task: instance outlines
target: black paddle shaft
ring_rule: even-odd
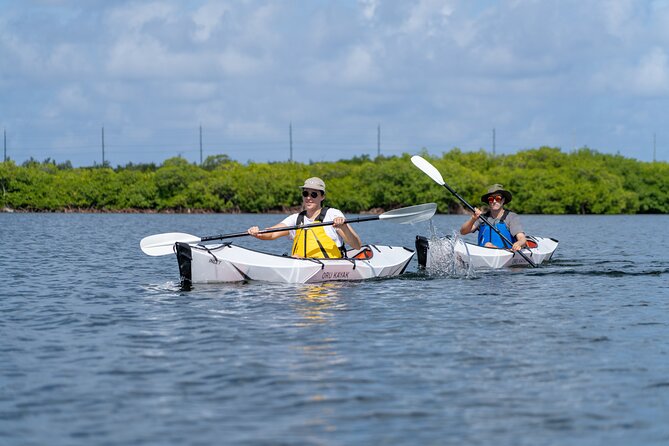
[[[305,225],[298,225],[287,227],[274,228],[263,230],[257,233],[261,234],[279,232],[300,229],[333,225],[335,222],[330,221],[328,222],[321,222]],[[232,238],[241,237],[251,235],[247,232],[240,232],[238,233],[224,234],[213,236],[209,236],[201,238],[201,242]],[[380,219],[380,215],[375,215],[373,216],[363,217],[352,219],[346,219],[344,223],[352,223],[376,220]]]
[[[492,228],[503,240],[511,246],[514,244],[510,240],[497,229],[496,226],[490,224],[486,217],[481,214],[478,218],[482,220],[485,224]],[[444,187],[456,197],[473,213],[475,213],[475,208],[472,206],[462,197],[446,183],[444,182]],[[525,254],[519,250],[518,253],[533,267],[537,267],[536,263],[535,263]]]

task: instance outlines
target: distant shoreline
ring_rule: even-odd
[[[362,158],[309,164],[287,163],[250,163],[246,165],[230,161],[222,155],[197,165],[179,157],[170,158],[159,165],[143,166],[76,168],[55,164],[48,160],[18,166],[12,162],[0,162],[0,191],[5,212],[122,213],[206,214],[211,213],[231,214],[248,213],[290,214],[300,209],[302,198],[298,188],[305,178],[317,175],[328,184],[327,205],[352,214],[373,214],[422,203],[435,202],[442,214],[467,214],[459,198],[438,187],[432,179],[413,167],[407,153],[399,157]],[[456,148],[438,157],[425,154],[438,172],[443,173],[458,194],[473,205],[482,208],[481,195],[492,184],[502,184],[514,195],[509,209],[521,215],[618,214],[669,214],[669,163],[644,163],[617,156],[602,154],[586,148],[564,154],[559,148],[542,147],[518,152],[514,155],[494,156],[482,151],[465,153]]]
[[[213,214],[228,215],[251,214],[267,214],[286,215],[301,211],[299,207],[285,210],[270,210],[263,212],[253,212],[236,210],[218,211],[197,209],[175,210],[156,210],[134,209],[109,210],[77,208],[71,208],[60,210],[36,210],[14,209],[6,207],[0,209],[0,213],[10,213],[25,214],[29,213],[48,214],[152,214],[175,215],[200,215]],[[624,213],[614,214],[608,214],[604,213],[598,214],[534,214],[530,213],[520,215],[545,215],[549,216],[572,215],[667,215],[662,213],[642,213],[628,214]],[[378,215],[387,211],[378,207],[370,210],[359,212],[344,212],[346,213],[364,215]],[[436,214],[439,215],[469,215],[463,208],[461,212],[452,212],[445,214]]]
[[[296,207],[284,210],[270,210],[263,212],[252,212],[236,210],[217,211],[201,209],[194,209],[176,210],[172,209],[164,210],[142,209],[121,209],[117,210],[99,209],[77,208],[69,208],[58,210],[13,209],[8,207],[0,209],[0,213],[26,213],[57,214],[169,214],[219,214],[223,215],[228,214],[232,215],[239,214],[275,214],[279,215],[295,213],[300,211],[301,207]],[[376,208],[358,213],[361,214],[378,215],[385,212],[385,209]]]

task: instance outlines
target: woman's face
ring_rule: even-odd
[[[317,209],[321,207],[321,204],[324,199],[324,193],[321,191],[313,189],[309,189],[305,188],[303,191],[303,202],[305,209],[309,210],[310,209]]]

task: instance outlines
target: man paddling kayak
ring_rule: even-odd
[[[346,224],[344,214],[338,209],[322,206],[325,196],[325,184],[323,180],[317,177],[307,179],[301,188],[303,197],[303,211],[289,216],[276,225],[268,229],[312,224],[318,222],[333,222],[332,225],[267,233],[260,233],[259,226],[254,226],[248,229],[249,234],[261,240],[273,240],[288,235],[293,241],[291,252],[291,257],[316,258],[343,258],[344,246],[345,242],[354,249],[361,249],[361,239],[351,226]]]
[[[493,225],[509,240],[513,242],[513,246],[509,246],[500,235],[480,219],[482,212],[479,208],[475,208],[474,214],[461,226],[460,233],[464,235],[478,231],[478,245],[481,246],[495,248],[510,248],[514,251],[518,251],[526,246],[526,238],[519,217],[516,213],[504,209],[504,204],[511,202],[513,195],[499,184],[495,184],[489,187],[488,192],[481,197],[482,201],[489,204],[489,210],[483,216]]]

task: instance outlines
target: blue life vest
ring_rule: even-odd
[[[481,223],[478,229],[478,245],[483,246],[489,242],[500,248],[512,248],[502,238],[498,233],[493,230],[490,226],[482,222]],[[505,210],[500,220],[495,226],[501,234],[502,234],[513,243],[516,243],[516,238],[510,234],[509,229],[504,221],[510,212]],[[488,212],[483,216],[487,219],[490,219],[491,214]]]

